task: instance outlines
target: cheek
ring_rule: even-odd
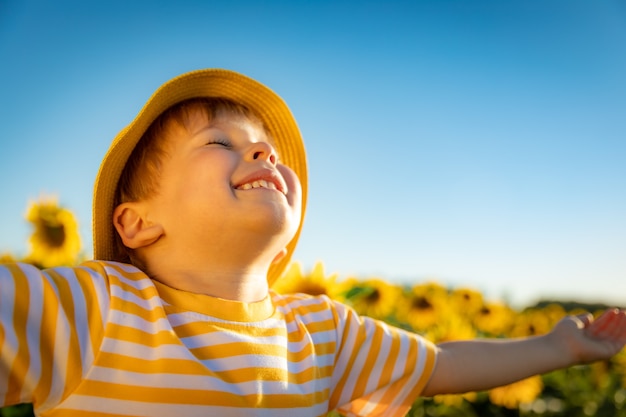
[[[231,189],[229,173],[232,171],[232,164],[226,158],[198,158],[197,160],[193,160],[186,164],[181,164],[178,168],[176,181],[179,197],[191,197],[201,199],[209,197],[214,198],[218,198],[222,193]]]
[[[279,164],[277,168],[283,177],[286,183],[288,188],[287,199],[290,206],[300,215],[302,200],[302,190],[301,185],[299,179],[293,170],[285,165]]]

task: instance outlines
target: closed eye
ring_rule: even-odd
[[[211,139],[208,143],[207,141],[206,145],[220,145],[229,148],[231,147],[231,145],[227,140],[219,138],[215,138],[217,139]]]

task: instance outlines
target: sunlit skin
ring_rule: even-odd
[[[228,114],[220,115],[209,124],[201,112],[197,111],[191,114],[187,129],[180,128],[167,138],[169,142],[168,154],[162,166],[157,194],[148,200],[121,204],[115,209],[114,220],[117,229],[126,245],[136,250],[146,264],[146,270],[151,277],[169,286],[186,291],[240,301],[256,301],[264,298],[268,293],[267,272],[272,263],[284,255],[285,247],[294,235],[300,222],[301,187],[298,178],[292,170],[279,162],[279,157],[262,127],[242,117]]]
[[[607,359],[620,351],[626,343],[626,312],[611,308],[594,321],[591,315],[571,316],[562,319],[549,334],[527,338],[476,340],[442,343],[437,347],[439,351],[435,370],[423,394],[427,396],[443,393],[457,393],[483,390],[510,383],[527,377],[578,364]]]

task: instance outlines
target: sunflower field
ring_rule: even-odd
[[[322,263],[318,263],[310,272],[304,272],[298,263],[293,263],[283,278],[274,285],[275,290],[282,293],[300,292],[315,295],[323,294],[353,307],[357,312],[422,335],[435,342],[477,338],[498,338],[537,335],[548,332],[558,320],[567,314],[576,314],[588,311],[595,313],[609,306],[574,303],[545,302],[522,309],[514,309],[501,301],[485,299],[481,293],[471,288],[449,288],[437,282],[417,282],[405,285],[395,284],[378,277],[361,278],[349,277],[341,279],[337,276],[326,274]],[[605,417],[626,417],[626,349],[610,360],[574,367],[526,379],[513,384],[482,392],[473,392],[460,395],[446,395],[416,400],[407,416],[414,417],[438,416],[455,417],[507,417],[518,416],[551,417],[557,416],[578,417],[594,416]],[[76,265],[87,258],[81,251],[81,242],[75,217],[71,211],[59,205],[56,199],[45,198],[30,204],[25,217],[32,226],[28,255],[20,256],[10,253],[0,253],[0,262],[24,261],[43,268],[65,265]],[[33,415],[31,404],[22,404],[17,406],[0,408],[0,416],[24,417]],[[327,417],[340,417],[338,413],[332,412]]]

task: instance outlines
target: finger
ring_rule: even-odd
[[[604,340],[610,342],[614,348],[615,353],[619,352],[626,344],[626,314],[622,311],[615,311],[611,321],[606,327],[603,334],[601,336]]]
[[[625,332],[624,326],[626,326],[626,315],[616,309],[606,311],[590,326],[589,330],[593,336],[598,337],[612,339],[619,338],[621,334]]]
[[[583,313],[585,314],[580,314],[575,316],[578,321],[584,325],[581,327],[585,328],[589,326],[594,320],[592,315],[589,313]]]
[[[601,328],[607,325],[612,319],[615,315],[615,309],[608,309],[603,312],[596,320],[598,329],[599,328]]]
[[[610,324],[607,327],[607,333],[615,340],[622,340],[626,341],[626,312],[617,310],[615,310],[614,317]]]

